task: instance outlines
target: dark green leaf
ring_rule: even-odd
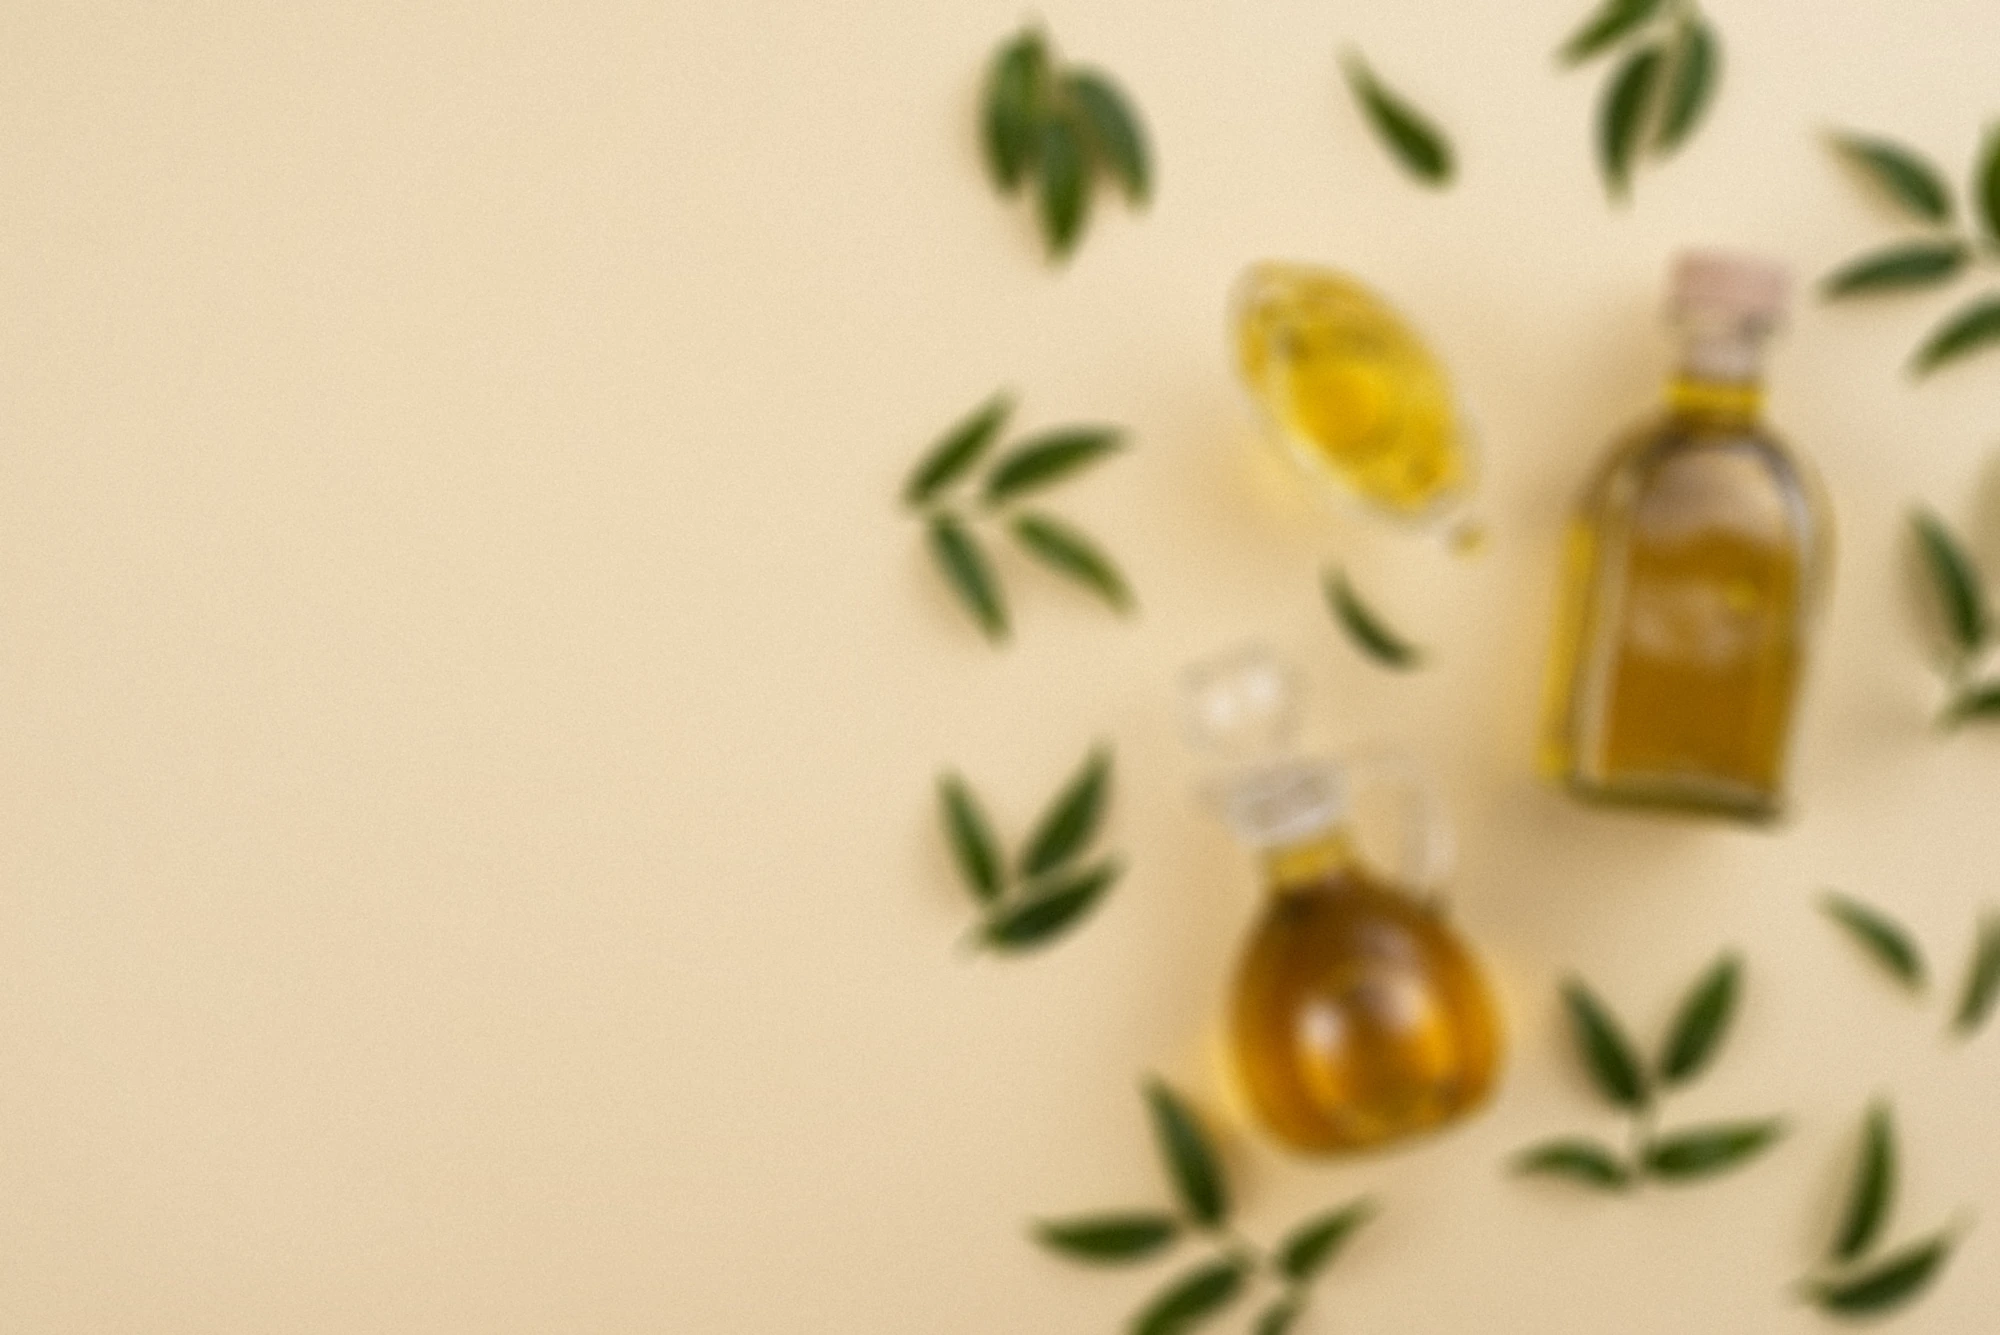
[[[1575,65],[1599,53],[1634,31],[1654,16],[1661,9],[1661,0],[1606,0],[1602,7],[1566,42],[1559,53],[1559,59],[1569,65]]]
[[[1567,1139],[1550,1142],[1525,1150],[1513,1160],[1513,1170],[1516,1174],[1557,1176],[1606,1191],[1624,1190],[1631,1182],[1631,1170],[1610,1150],[1596,1143],[1579,1139]]]
[[[1323,577],[1323,587],[1329,606],[1339,623],[1358,648],[1381,665],[1397,670],[1408,670],[1421,664],[1422,652],[1388,627],[1361,599],[1343,572],[1329,570]]]
[[[2000,248],[2000,126],[1993,126],[1988,130],[1973,188],[1973,195],[1981,214],[1989,243]]]
[[[1303,1304],[1296,1295],[1285,1295],[1273,1301],[1261,1314],[1254,1329],[1255,1335],[1289,1335],[1297,1319],[1303,1313]]]
[[[1028,897],[998,911],[990,917],[981,933],[987,946],[1004,953],[1018,953],[1046,945],[1079,923],[1094,907],[1122,872],[1122,866],[1113,858],[1075,875],[1056,878],[1052,883],[1031,889]]]
[[[939,780],[939,796],[945,826],[956,862],[962,877],[976,898],[983,903],[991,903],[999,897],[1002,887],[1001,857],[989,823],[970,789],[957,774],[949,774]]]
[[[1121,573],[1105,553],[1079,531],[1049,516],[1029,513],[1016,517],[1012,526],[1016,538],[1030,555],[1052,569],[1092,590],[1115,610],[1128,613],[1133,605],[1133,598],[1129,587]]]
[[[1598,144],[1600,165],[1609,195],[1615,200],[1623,200],[1629,193],[1631,172],[1638,147],[1644,141],[1664,61],[1663,52],[1656,46],[1648,46],[1627,58],[1609,85],[1600,107]]]
[[[1175,1281],[1133,1319],[1131,1335],[1174,1335],[1192,1329],[1216,1315],[1240,1294],[1249,1271],[1248,1261],[1239,1256],[1231,1256],[1202,1265]]]
[[[1291,1233],[1280,1247],[1276,1264],[1289,1281],[1302,1284],[1315,1279],[1336,1256],[1355,1232],[1375,1216],[1378,1206],[1365,1197],[1302,1224]]]
[[[1088,166],[1082,137],[1075,123],[1054,115],[1040,124],[1037,143],[1040,189],[1038,207],[1045,242],[1051,259],[1062,260],[1070,255],[1081,238],[1088,215],[1090,200]]]
[[[1742,967],[1740,958],[1729,954],[1718,961],[1689,993],[1673,1026],[1659,1067],[1661,1083],[1668,1086],[1681,1084],[1698,1074],[1712,1058],[1731,1021],[1740,988]]]
[[[1392,89],[1381,83],[1358,53],[1349,52],[1342,61],[1348,83],[1379,138],[1408,172],[1428,185],[1439,186],[1449,183],[1455,167],[1451,146],[1435,123]]]
[[[1917,512],[1913,520],[1926,565],[1955,648],[1962,656],[1976,653],[1984,646],[1990,630],[1984,583],[1976,567],[1939,518],[1927,512]]]
[[[921,505],[966,472],[990,448],[1012,407],[1011,397],[1003,391],[996,394],[943,436],[925,457],[906,484],[904,498],[908,505]]]
[[[1827,299],[1935,286],[1960,273],[1969,257],[1969,250],[1959,241],[1904,243],[1865,255],[1834,272],[1824,282],[1821,290]]]
[[[1662,116],[1653,143],[1654,152],[1663,156],[1673,153],[1691,136],[1713,99],[1721,71],[1720,40],[1710,26],[1697,17],[1685,19],[1677,32]]]
[[[1946,715],[1946,723],[1953,726],[1970,721],[2000,717],[2000,683],[1992,683],[1967,689],[1953,701]]]
[[[1879,1102],[1869,1109],[1864,1125],[1863,1140],[1840,1229],[1833,1242],[1830,1255],[1835,1261],[1853,1261],[1867,1252],[1887,1224],[1896,1189],[1896,1152],[1889,1106]]]
[[[1648,1106],[1651,1097],[1646,1078],[1630,1044],[1611,1015],[1580,980],[1572,979],[1564,984],[1562,993],[1575,1041],[1600,1092],[1615,1105],[1636,1110]]]
[[[1705,1177],[1731,1169],[1758,1154],[1783,1135],[1782,1123],[1770,1121],[1703,1127],[1663,1136],[1649,1144],[1642,1159],[1647,1173],[1671,1181],[1686,1181]]]
[[[1048,64],[1047,48],[1040,34],[1030,28],[1003,45],[994,58],[985,97],[982,127],[987,166],[996,185],[1007,194],[1016,191],[1033,163],[1038,145],[1039,102]]]
[[[1146,1082],[1145,1090],[1158,1146],[1178,1195],[1191,1220],[1211,1229],[1223,1223],[1229,1213],[1229,1202],[1220,1162],[1197,1116],[1173,1090],[1157,1077]]]
[[[1108,168],[1133,204],[1144,204],[1150,196],[1151,182],[1150,154],[1143,128],[1124,95],[1106,76],[1094,70],[1080,69],[1070,74],[1065,84],[1068,95],[1080,112],[1089,144],[1099,162]]]
[[[1821,909],[1828,917],[1846,930],[1871,958],[1911,991],[1921,991],[1925,982],[1925,971],[1921,956],[1913,940],[1903,928],[1878,910],[1840,892],[1828,891],[1821,898]]]
[[[1149,1258],[1171,1244],[1180,1233],[1180,1224],[1171,1216],[1154,1212],[1136,1212],[1038,1223],[1034,1235],[1044,1246],[1068,1257],[1096,1264],[1123,1264]]]
[[[1101,823],[1109,791],[1112,761],[1110,753],[1101,747],[1093,751],[1042,816],[1022,856],[1020,870],[1023,878],[1034,878],[1064,866],[1080,853],[1095,835]]]
[[[1007,638],[1008,624],[1005,606],[999,585],[982,551],[963,525],[950,516],[939,515],[932,518],[929,528],[930,547],[934,558],[952,591],[978,623],[989,639],[997,643]]]
[[[1808,1288],[1811,1298],[1824,1311],[1835,1316],[1858,1317],[1877,1315],[1899,1308],[1923,1292],[1933,1281],[1948,1258],[1957,1238],[1947,1232],[1906,1248],[1859,1274],[1816,1282]]]
[[[1004,502],[1045,487],[1116,452],[1122,446],[1121,432],[1113,427],[1061,428],[1033,437],[1017,446],[996,464],[986,481],[985,494],[988,503]]]
[[[1918,219],[1939,225],[1949,221],[1952,213],[1951,197],[1940,173],[1918,153],[1890,141],[1839,132],[1831,138],[1836,149],[1861,170],[1896,203]]]
[[[1919,375],[1927,374],[1944,365],[1987,346],[2000,344],[2000,294],[1981,298],[1959,311],[1938,328],[1916,356],[1912,369]]]
[[[1954,1023],[1956,1029],[1963,1037],[1975,1033],[1986,1023],[1996,1000],[2000,1000],[2000,916],[1989,912],[1982,918]],[[2000,712],[2000,687],[1992,691],[1996,712]]]

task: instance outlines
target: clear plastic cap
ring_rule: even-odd
[[[1781,321],[1787,307],[1791,281],[1789,270],[1782,264],[1746,254],[1710,249],[1682,251],[1677,257],[1672,271],[1669,306],[1676,319],[1771,328]]]

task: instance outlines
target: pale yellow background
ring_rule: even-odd
[[[1908,918],[1954,985],[1978,906],[1996,897],[1995,734],[1941,740],[1902,517],[1934,500],[2000,570],[2000,506],[1984,482],[2000,432],[2000,363],[1977,361],[1914,389],[1897,365],[1948,302],[1924,297],[1801,312],[1775,358],[1774,416],[1823,466],[1842,526],[1838,581],[1801,737],[1797,822],[1772,835],[1583,812],[1537,784],[1528,766],[1562,510],[1604,437],[1647,404],[1667,350],[1654,321],[1662,266],[1679,243],[1718,240],[1781,254],[1809,278],[1898,230],[1827,157],[1815,127],[1846,122],[1921,143],[1962,177],[1993,99],[1992,0],[1716,4],[1730,75],[1712,123],[1621,215],[1603,206],[1586,145],[1599,74],[1555,75],[1548,53],[1584,8],[1571,0],[1058,2],[1043,10],[1071,54],[1110,66],[1145,109],[1163,165],[1151,214],[1106,208],[1073,268],[1056,276],[981,178],[971,126],[981,61],[1021,12],[1009,3],[13,4],[0,18],[0,1329],[23,1332],[1086,1332],[1113,1329],[1166,1274],[1078,1273],[1023,1241],[1031,1215],[1164,1201],[1134,1082],[1157,1068],[1226,1118],[1248,1234],[1367,1190],[1389,1207],[1328,1280],[1308,1332],[1809,1331],[1783,1290],[1823,1245],[1865,1098],[1894,1092],[1909,1160],[1899,1239],[1976,1208],[1989,1218],[1904,1332],[1986,1330],[2000,1297],[2000,1032],[1960,1050],[1939,1039],[1946,997],[1919,1009],[1876,980],[1808,907],[1824,883],[1865,892]],[[1503,1093],[1477,1121],[1420,1148],[1343,1164],[1283,1158],[1234,1118],[1211,1027],[1256,891],[1238,850],[1194,803],[1172,693],[1184,661],[1255,634],[1306,662],[1320,741],[1396,736],[1436,768],[1463,833],[1457,916],[1488,952],[1516,1039]],[[1328,516],[1260,456],[1223,352],[1222,301],[1242,264],[1269,255],[1347,264],[1394,295],[1456,367],[1489,447],[1490,550],[1474,562]],[[1755,1169],[1705,1188],[1611,1204],[1503,1178],[1509,1151],[1561,1130],[1610,1131],[1559,1039],[1553,984],[1582,969],[1651,1037],[1686,980],[1727,944],[1751,956],[1748,1004],[1726,1058],[1674,1117],[1789,1112],[1796,1135]],[[1080,419],[1128,424],[1135,449],[1059,497],[1129,565],[1145,607],[1129,625],[1010,560],[1022,634],[1006,655],[984,649],[937,589],[894,491],[929,438],[1000,383],[1022,393],[1024,428]],[[1112,836],[1134,870],[1089,928],[1042,958],[996,964],[955,949],[969,917],[931,823],[932,774],[962,765],[1016,835],[1094,737],[1117,743],[1121,789]],[[1338,91],[1333,52],[1350,38],[1456,132],[1465,170],[1441,198],[1398,177]],[[1431,671],[1393,679],[1356,659],[1317,603],[1316,569],[1337,555],[1436,657]]]

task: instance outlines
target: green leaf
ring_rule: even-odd
[[[1011,527],[1016,539],[1028,554],[1050,568],[1092,590],[1117,612],[1129,612],[1133,606],[1133,595],[1122,574],[1108,556],[1081,532],[1047,515],[1028,513],[1015,518]]]
[[[958,520],[946,515],[937,515],[930,520],[929,535],[931,552],[948,585],[990,640],[996,643],[1004,641],[1008,634],[1008,619],[1000,587],[982,551],[965,527]]]
[[[1888,1220],[1896,1188],[1896,1153],[1890,1109],[1880,1101],[1869,1109],[1864,1125],[1863,1140],[1840,1229],[1833,1242],[1829,1257],[1843,1263],[1859,1258],[1874,1244]]]
[[[1654,153],[1667,156],[1682,146],[1698,126],[1713,98],[1721,70],[1720,42],[1712,27],[1697,17],[1684,20],[1677,33],[1663,112],[1652,144]]]
[[[1831,137],[1835,148],[1859,169],[1894,202],[1919,220],[1940,225],[1949,221],[1952,214],[1951,196],[1940,173],[1918,153],[1887,140],[1838,132]]]
[[[1168,1086],[1156,1077],[1147,1081],[1145,1092],[1159,1149],[1183,1206],[1192,1220],[1208,1229],[1220,1226],[1229,1214],[1229,1202],[1219,1160],[1195,1112]]]
[[[1664,61],[1663,52],[1656,46],[1648,46],[1627,58],[1608,87],[1600,107],[1598,148],[1601,168],[1609,195],[1618,202],[1629,195],[1631,172],[1638,146],[1644,141],[1647,121],[1652,109]]]
[[[1740,989],[1742,966],[1740,958],[1732,954],[1719,959],[1689,993],[1672,1028],[1659,1068],[1662,1085],[1679,1085],[1696,1076],[1711,1060],[1732,1019]]]
[[[1925,985],[1925,970],[1921,956],[1913,940],[1903,928],[1881,912],[1853,898],[1834,891],[1827,891],[1820,900],[1822,911],[1833,921],[1845,929],[1870,957],[1910,991],[1919,993]]]
[[[1040,191],[1038,201],[1039,216],[1048,253],[1053,260],[1065,260],[1079,243],[1087,220],[1090,201],[1088,166],[1082,137],[1075,123],[1054,115],[1040,124],[1037,145]]]
[[[969,889],[981,903],[990,904],[1000,896],[1002,885],[1001,857],[989,823],[971,790],[957,774],[949,774],[940,778],[938,788],[944,823],[958,868]]]
[[[1989,1017],[1996,1000],[2000,1000],[2000,916],[1988,911],[1981,921],[1953,1026],[1961,1036],[1970,1036],[1981,1029]],[[2000,714],[2000,687],[1992,690],[1995,712]]]
[[[1109,791],[1112,759],[1108,749],[1096,747],[1043,814],[1021,858],[1020,873],[1025,878],[1035,878],[1062,867],[1081,853],[1095,835],[1101,823]]]
[[[1281,1245],[1276,1259],[1279,1270],[1294,1284],[1311,1282],[1332,1262],[1355,1232],[1373,1218],[1379,1210],[1374,1201],[1364,1197],[1313,1219],[1297,1227]]]
[[[1095,1264],[1125,1264],[1149,1258],[1171,1244],[1180,1234],[1180,1223],[1171,1216],[1155,1212],[1134,1212],[1085,1217],[1066,1221],[1045,1221],[1036,1225],[1034,1235],[1042,1245],[1069,1258]]]
[[[1003,953],[1020,953],[1048,944],[1076,925],[1092,910],[1123,871],[1116,859],[1108,859],[1085,871],[1056,879],[1053,883],[1032,888],[1027,897],[992,914],[981,933],[986,945]]]
[[[1845,1317],[1876,1316],[1904,1306],[1928,1288],[1948,1259],[1957,1238],[1949,1232],[1902,1249],[1871,1268],[1847,1277],[1817,1281],[1808,1287],[1809,1296],[1826,1313]]]
[[[1122,446],[1122,433],[1113,427],[1072,427],[1046,432],[1020,444],[999,461],[988,476],[984,494],[989,505],[1011,500],[1052,484],[1117,452]]]
[[[1363,601],[1353,588],[1344,572],[1329,570],[1323,576],[1323,589],[1330,608],[1338,622],[1358,648],[1377,663],[1395,670],[1408,670],[1421,664],[1422,652],[1387,626]]]
[[[1612,1104],[1634,1110],[1644,1109],[1651,1100],[1646,1078],[1630,1044],[1609,1012],[1580,980],[1572,979],[1563,984],[1562,993],[1576,1043],[1599,1090]]]
[[[1454,171],[1454,157],[1450,144],[1435,123],[1394,90],[1381,83],[1357,52],[1347,52],[1342,61],[1347,81],[1377,135],[1403,167],[1415,178],[1434,187],[1449,183]]]
[[[1255,1335],[1288,1335],[1304,1308],[1303,1303],[1298,1296],[1288,1294],[1273,1301],[1261,1314],[1254,1329]]]
[[[1785,1133],[1781,1121],[1768,1121],[1703,1127],[1659,1137],[1647,1147],[1643,1157],[1644,1168],[1653,1176],[1672,1181],[1689,1181],[1732,1169],[1763,1151]]]
[[[1064,86],[1087,131],[1087,141],[1097,160],[1108,168],[1132,203],[1143,204],[1150,198],[1151,168],[1149,148],[1141,123],[1126,98],[1109,78],[1096,70],[1077,69],[1069,75]]]
[[[1954,700],[1947,712],[1945,722],[1954,727],[1965,722],[1983,719],[2000,718],[2000,683],[1990,683],[1967,689]]]
[[[1829,300],[1856,295],[1930,287],[1949,280],[1963,269],[1970,253],[1964,243],[1954,241],[1901,243],[1861,257],[1828,276],[1822,284],[1822,294]]]
[[[1532,1147],[1514,1157],[1512,1170],[1519,1175],[1544,1175],[1566,1178],[1581,1184],[1608,1191],[1622,1191],[1631,1183],[1631,1170],[1611,1150],[1594,1142],[1580,1139],[1563,1139]]]
[[[2000,295],[1987,295],[1959,311],[1937,329],[1916,356],[1912,369],[1919,375],[1926,375],[1947,364],[1989,345],[2000,344]]]
[[[1558,58],[1565,64],[1574,66],[1602,52],[1649,21],[1661,9],[1661,0],[1608,0],[1561,48]]]
[[[906,484],[903,497],[907,505],[917,506],[929,501],[934,495],[964,474],[990,447],[1012,409],[1012,398],[1002,390],[945,434],[925,456]]]
[[[1216,1315],[1238,1297],[1248,1276],[1249,1264],[1242,1256],[1229,1256],[1200,1266],[1174,1282],[1133,1319],[1131,1335],[1173,1335],[1193,1329]]]
[[[993,59],[984,102],[982,128],[987,167],[997,187],[1009,195],[1016,192],[1034,161],[1038,145],[1039,103],[1048,65],[1047,47],[1041,35],[1030,28],[1004,44]]]
[[[1988,130],[1973,188],[1973,194],[1984,224],[1989,244],[2000,248],[2000,124],[1988,128]]]
[[[1986,593],[1980,572],[1943,523],[1934,514],[1919,511],[1912,519],[1929,573],[1954,646],[1963,657],[1974,654],[1984,646],[1990,632]]]

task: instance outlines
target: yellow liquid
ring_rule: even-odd
[[[1433,355],[1391,308],[1360,284],[1335,273],[1299,265],[1256,265],[1241,284],[1236,313],[1240,372],[1277,435],[1302,459],[1375,507],[1406,519],[1421,516],[1469,487],[1472,469],[1447,379]]]
[[[1502,1048],[1497,1013],[1477,962],[1435,910],[1372,879],[1347,859],[1339,845],[1326,845],[1305,865],[1274,865],[1273,898],[1242,959],[1233,998],[1232,1039],[1242,1086],[1261,1122],[1282,1142],[1301,1151],[1322,1153],[1366,1149],[1431,1129],[1479,1107],[1492,1088]]]
[[[1769,818],[1781,810],[1790,729],[1803,663],[1810,608],[1827,544],[1827,526],[1815,493],[1790,456],[1755,420],[1755,391],[1682,383],[1667,418],[1625,440],[1588,490],[1570,533],[1565,595],[1551,676],[1544,767],[1585,797],[1719,812],[1751,819]]]

